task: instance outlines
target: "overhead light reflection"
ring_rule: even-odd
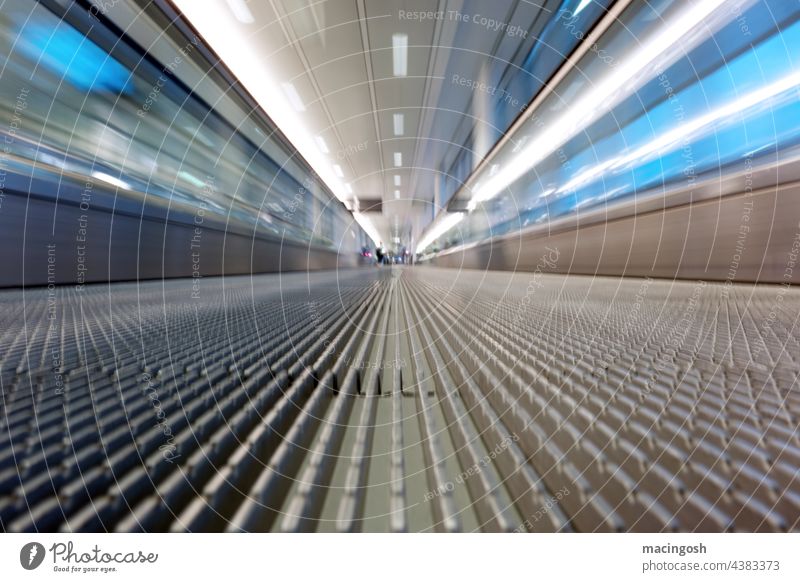
[[[120,179],[105,173],[101,172],[92,172],[92,177],[107,183],[123,189],[130,190],[130,185]]]
[[[622,156],[615,157],[590,167],[577,175],[558,189],[559,193],[569,192],[584,184],[588,183],[601,176],[609,169],[615,170],[624,167],[630,167],[644,162],[653,154],[663,155],[678,148],[692,135],[719,121],[731,118],[745,110],[763,103],[800,85],[800,72],[787,76],[771,84],[751,92],[725,105],[684,123],[672,130]]]
[[[185,171],[181,171],[178,173],[178,177],[191,184],[199,188],[202,188],[206,186],[204,182],[193,175]]]
[[[572,14],[573,17],[576,16],[588,6],[592,1],[593,0],[580,0],[580,2]]]
[[[421,239],[417,246],[417,253],[422,253],[429,246],[463,220],[465,213],[459,212],[447,214],[444,218],[433,224]]]
[[[686,137],[716,122],[733,116],[745,110],[760,104],[800,85],[800,72],[787,76],[769,85],[760,88],[708,113],[683,124],[671,131],[662,134],[654,140],[615,161],[614,167],[620,167],[642,159],[649,155],[657,152],[661,153],[672,150],[682,143]]]
[[[609,74],[569,104],[554,121],[527,140],[517,144],[518,152],[496,175],[488,180],[473,196],[474,203],[487,201],[512,184],[538,163],[554,152],[575,135],[607,112],[623,98],[634,91],[637,86],[652,77],[642,73],[673,46],[677,49],[660,60],[661,67],[674,56],[685,54],[685,40],[689,32],[712,15],[727,0],[710,0],[690,5],[681,15],[663,27],[657,35],[634,51]]]

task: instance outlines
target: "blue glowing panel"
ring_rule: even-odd
[[[21,51],[40,66],[49,70],[78,89],[85,92],[102,90],[120,93],[127,93],[132,91],[129,71],[90,40],[73,28],[63,23],[58,23],[55,27],[41,23],[28,23],[22,33]]]

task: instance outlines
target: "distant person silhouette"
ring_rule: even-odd
[[[383,248],[383,244],[381,241],[376,249],[375,253],[376,257],[378,266],[379,265],[383,264],[385,255],[384,256]]]

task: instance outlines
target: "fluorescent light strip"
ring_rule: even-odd
[[[354,218],[371,239],[376,246],[382,242],[380,235],[371,221],[365,214],[357,211],[353,213]]]
[[[329,149],[324,139],[320,136],[315,136],[315,140],[320,150],[323,154],[327,154],[329,153]]]
[[[421,253],[434,242],[459,223],[464,218],[465,214],[460,212],[448,214],[440,221],[432,226],[428,232],[423,237],[417,246],[416,252]]]
[[[692,5],[671,24],[666,26],[651,40],[640,47],[589,91],[571,102],[554,122],[534,136],[506,166],[477,191],[472,200],[475,204],[489,200],[513,183],[538,163],[557,149],[635,90],[640,83],[632,81],[668,49],[680,43],[695,26],[700,24],[722,5],[727,0],[706,0]],[[679,54],[685,54],[685,46],[679,46]],[[597,104],[604,104],[603,109],[598,108]],[[622,86],[628,91],[619,91]],[[649,77],[638,81],[647,81]]]
[[[395,136],[402,136],[404,133],[404,114],[400,113],[394,113],[393,116],[393,130]]]
[[[407,60],[408,38],[407,34],[397,33],[392,35],[393,57],[393,75],[397,77],[405,77],[407,74]]]
[[[304,112],[306,108],[295,87],[292,83],[288,82],[281,83],[282,88],[288,99],[293,108],[298,112]]]
[[[231,12],[225,2],[199,2],[195,0],[172,0],[175,5],[204,38],[209,45],[227,65],[297,150],[308,162],[311,168],[338,200],[343,201],[351,199],[333,168],[332,160],[321,152],[314,137],[316,132],[310,130],[306,117],[300,114],[306,109],[295,87],[290,83],[283,84],[280,74],[271,61],[254,49],[254,39],[242,34],[242,30],[230,16]],[[353,197],[350,205],[357,209],[357,199]]]
[[[396,186],[400,186],[401,184],[401,176],[399,175],[394,175],[394,185]]]
[[[402,165],[402,156],[401,152],[394,152],[393,156],[394,166],[397,167],[401,167]]]
[[[252,24],[255,20],[247,4],[244,0],[226,0],[229,8],[237,20],[244,24]]]
[[[340,165],[336,164],[333,167],[334,172],[339,178],[343,178],[344,174],[342,169]]]

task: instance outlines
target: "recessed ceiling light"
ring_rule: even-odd
[[[342,169],[340,165],[336,164],[332,166],[335,173],[339,178],[343,178],[344,174]]]
[[[394,194],[395,199],[399,199],[400,197],[400,191],[395,189]]]
[[[234,15],[237,20],[244,24],[252,24],[255,20],[247,4],[244,0],[227,0],[228,7]]]
[[[398,167],[402,166],[402,156],[401,152],[394,152],[393,156],[394,162],[394,166]]]
[[[351,194],[354,192],[350,183],[346,183],[344,186],[345,191],[349,194]]]
[[[404,134],[404,114],[400,113],[394,113],[393,116],[393,128],[395,136],[400,136]]]
[[[396,186],[400,186],[401,184],[401,176],[399,175],[394,175],[394,185]]]
[[[393,55],[393,74],[397,77],[403,77],[407,75],[407,59],[408,37],[406,34],[397,33],[392,35]]]
[[[316,136],[315,139],[318,147],[322,153],[327,154],[329,153],[329,149],[324,139],[320,136]]]
[[[301,112],[305,111],[306,109],[295,87],[292,83],[288,82],[283,82],[282,87],[289,101],[292,106],[296,111]]]

